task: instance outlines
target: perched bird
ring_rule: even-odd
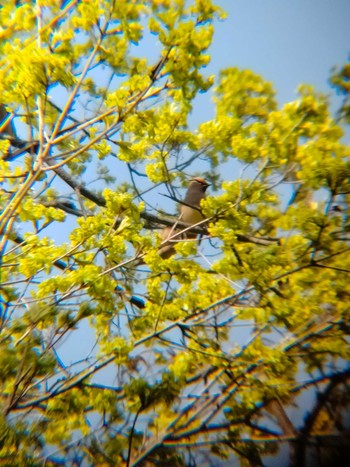
[[[204,219],[203,215],[200,208],[200,203],[202,199],[206,196],[205,192],[209,185],[203,178],[198,177],[191,180],[186,194],[183,202],[180,209],[181,214],[179,219],[184,223],[192,225],[196,224]],[[196,237],[196,234],[187,233],[187,238],[192,238]]]
[[[206,196],[205,192],[209,185],[203,178],[198,177],[191,179],[187,192],[183,201],[181,204],[179,221],[190,225],[194,225],[203,220],[204,218],[200,208],[200,202]],[[175,253],[174,245],[179,237],[173,239],[175,240],[170,240],[169,243],[162,246],[158,252],[160,256],[164,259],[168,258]],[[178,230],[174,227],[166,227],[162,230],[161,235],[163,242],[175,234]],[[187,232],[180,238],[195,238],[196,234],[191,232]]]

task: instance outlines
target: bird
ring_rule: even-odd
[[[181,203],[179,221],[189,225],[194,225],[205,219],[201,211],[200,206],[201,200],[205,198],[207,189],[210,185],[206,180],[200,177],[196,177],[191,179],[184,199]],[[174,245],[179,237],[177,237],[163,245],[158,251],[158,253],[163,259],[167,259],[175,253]],[[161,233],[162,243],[163,243],[170,238],[179,230],[172,226],[173,227],[166,226]],[[188,231],[182,235],[181,238],[194,238],[198,235]]]

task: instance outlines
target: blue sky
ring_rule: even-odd
[[[226,20],[217,24],[213,47],[211,48],[212,58],[211,71],[231,66],[251,69],[273,83],[278,92],[277,96],[280,104],[295,99],[297,86],[302,83],[313,84],[317,90],[327,93],[331,92],[327,83],[333,65],[343,65],[350,53],[350,0],[217,0],[217,4],[227,11],[229,16]]]

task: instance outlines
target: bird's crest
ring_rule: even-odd
[[[206,180],[200,177],[197,177],[193,178],[189,181],[195,181],[201,184],[201,185],[208,186],[210,185]]]

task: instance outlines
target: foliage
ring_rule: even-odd
[[[349,408],[349,235],[350,151],[343,141],[343,129],[330,113],[327,99],[308,86],[300,86],[298,99],[279,108],[271,85],[251,71],[231,68],[222,71],[214,87],[215,118],[194,128],[188,123],[198,94],[209,90],[215,80],[205,72],[215,19],[225,15],[209,0],[73,1],[16,2],[5,0],[0,10],[3,18],[0,34],[1,174],[1,285],[0,384],[1,404],[0,461],[18,465],[197,465],[211,458],[224,463],[238,457],[242,465],[262,465],[263,456],[277,455],[282,444],[289,442],[291,460],[302,466],[310,456],[343,456],[344,408]],[[207,225],[194,227],[193,232],[202,234],[202,240],[176,243],[177,254],[164,260],[157,253],[161,240],[157,230],[176,221],[176,215],[166,215],[182,197],[188,178],[199,174],[212,183],[211,195],[201,203]],[[348,92],[348,65],[332,79]],[[329,433],[339,435],[331,450]],[[143,50],[152,50],[157,58],[141,55]]]

